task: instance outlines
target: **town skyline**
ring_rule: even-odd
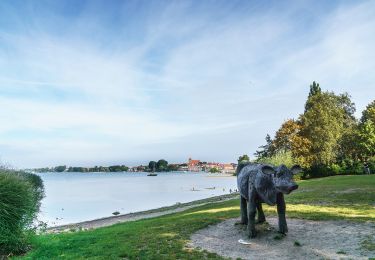
[[[154,170],[149,168],[148,164],[153,161],[144,164],[136,165],[127,165],[123,164],[103,166],[104,165],[86,166],[71,166],[63,165],[48,167],[29,168],[26,170],[30,170],[40,172],[80,172],[118,172],[122,171],[131,172],[150,171]],[[167,162],[169,166],[173,166],[173,168],[167,170],[170,171],[185,171],[196,172],[205,171],[207,172],[211,169],[216,168],[221,172],[230,173],[234,173],[237,163],[229,162],[217,162],[213,161],[209,162],[196,159],[192,159],[190,156],[186,162],[175,162],[171,163],[161,158],[159,161],[163,160]],[[155,163],[158,161],[154,161]]]

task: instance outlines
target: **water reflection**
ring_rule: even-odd
[[[228,177],[204,173],[181,173],[171,172],[169,173],[160,173],[155,177],[148,177],[146,173],[44,173],[40,175],[44,181],[46,192],[46,197],[42,202],[41,212],[39,219],[45,222],[50,226],[72,223],[104,217],[111,216],[113,212],[118,211],[122,214],[172,205],[179,202],[182,203],[224,194],[228,194],[230,190],[236,189],[236,178],[232,176]]]

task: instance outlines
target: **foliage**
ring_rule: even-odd
[[[305,112],[300,118],[302,126],[301,132],[301,136],[304,137],[310,141],[309,153],[312,159],[311,161],[311,165],[329,165],[335,162],[338,148],[338,143],[344,132],[344,121],[345,111],[339,104],[337,96],[329,92],[320,92],[317,94],[312,95],[307,99]]]
[[[360,123],[358,134],[356,140],[356,142],[358,146],[358,150],[362,152],[360,152],[360,157],[365,160],[373,156],[375,156],[375,123],[370,120],[368,120],[361,124]]]
[[[44,190],[43,183],[40,177],[36,175],[23,172],[2,169],[0,172],[0,255],[16,254],[24,252],[28,249],[28,243],[33,233],[33,222],[39,212],[41,199],[44,197]]]
[[[291,151],[293,147],[293,143],[296,136],[300,131],[300,126],[297,121],[296,121],[292,119],[289,119],[284,122],[276,133],[275,136],[274,140],[272,141],[272,145],[273,145],[276,152],[280,152]]]
[[[56,166],[54,169],[55,172],[61,172],[65,171],[67,167],[64,165],[62,166]]]
[[[275,165],[275,166],[283,164],[287,166],[289,168],[296,164],[294,161],[294,160],[290,151],[281,151],[279,152],[278,152],[274,155],[270,157],[260,158],[256,161],[258,162],[268,164]]]
[[[157,162],[153,161],[150,161],[148,165],[149,170],[153,172],[157,169],[156,168]]]
[[[289,119],[282,124],[275,134],[274,140],[267,133],[266,140],[266,145],[260,146],[260,150],[256,151],[257,161],[275,164],[287,159],[279,160],[280,155],[284,156],[283,152],[286,152],[293,162],[300,164],[305,169],[303,178],[326,176],[340,174],[364,174],[364,163],[375,156],[375,100],[369,104],[363,112],[361,120],[358,122],[354,116],[356,110],[349,93],[337,94],[332,92],[324,91],[320,88],[319,84],[314,81],[310,86],[310,90],[306,101],[304,113],[300,115],[297,120]],[[370,170],[373,165],[369,162]]]
[[[93,230],[59,234],[46,234],[38,236],[31,252],[23,257],[27,259],[55,259],[59,258],[74,259],[84,259],[88,258],[103,259],[116,259],[120,258],[133,259],[223,259],[218,255],[194,249],[186,250],[186,243],[192,234],[198,230],[227,219],[239,216],[239,198],[218,203],[212,203],[192,208],[188,210],[155,218],[123,223],[103,228]],[[366,221],[375,221],[375,210],[372,205],[375,198],[375,175],[367,176],[337,176],[298,182],[300,188],[286,197],[288,217],[316,220],[337,220]],[[266,206],[264,209],[267,215],[277,215],[275,207]],[[354,191],[353,186],[357,187]]]
[[[209,172],[212,173],[219,173],[220,171],[218,168],[214,167],[210,169]]]
[[[129,168],[127,166],[123,165],[113,165],[115,166],[110,166],[108,167],[110,172],[119,172],[128,171]]]
[[[250,160],[249,156],[247,154],[243,154],[245,155],[239,156],[238,161],[238,163],[243,162],[249,162]]]
[[[372,121],[375,125],[375,100],[374,100],[369,104],[367,105],[366,109],[362,112],[361,123],[364,123],[369,120],[370,121]]]
[[[179,169],[179,165],[177,164],[168,164],[167,170],[170,171],[177,171]]]
[[[256,151],[254,155],[258,158],[264,158],[272,156],[274,154],[274,150],[273,141],[270,136],[271,135],[267,134],[265,140],[266,140],[266,144],[264,145],[259,147],[259,150]]]
[[[158,172],[164,171],[168,171],[168,162],[166,160],[162,159],[160,159],[156,164],[156,168]]]

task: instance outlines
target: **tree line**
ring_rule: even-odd
[[[297,163],[305,168],[304,177],[315,177],[332,175],[337,174],[359,174],[370,171],[375,172],[375,100],[369,103],[363,112],[361,118],[357,119],[354,115],[356,110],[355,105],[348,93],[336,94],[333,92],[323,91],[318,83],[314,82],[310,85],[310,90],[305,104],[303,113],[296,119],[289,119],[284,122],[276,132],[273,139],[268,133],[266,136],[266,144],[259,147],[255,154],[257,161],[276,164],[283,163],[289,165]]]
[[[123,165],[104,166],[86,167],[68,167],[64,165],[54,167],[48,168],[49,167],[33,169],[34,171],[39,172],[124,172],[129,171],[130,167]],[[177,171],[180,166],[187,166],[187,164],[168,164],[168,161],[164,160],[165,159],[161,159],[157,161],[150,161],[148,166],[140,166],[134,167],[139,171],[147,171],[151,172],[154,171],[158,172],[169,171]]]

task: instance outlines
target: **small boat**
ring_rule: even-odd
[[[150,173],[146,176],[157,176],[157,174],[155,173]]]

